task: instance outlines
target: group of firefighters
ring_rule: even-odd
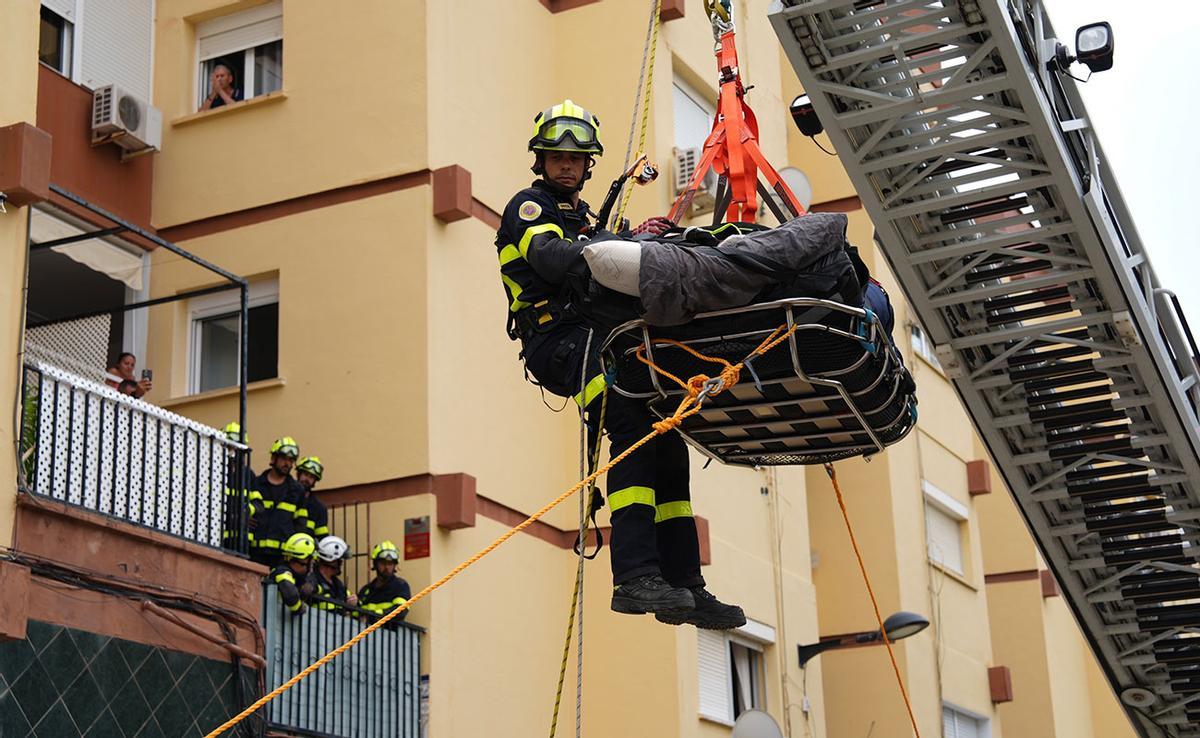
[[[377,620],[412,597],[409,585],[397,572],[400,551],[392,541],[385,540],[372,547],[371,556],[374,577],[356,594],[349,592],[341,576],[344,562],[352,557],[347,541],[330,533],[327,508],[312,492],[323,476],[324,466],[317,456],[300,457],[298,443],[290,435],[275,440],[270,449],[270,466],[257,476],[247,472],[248,485],[235,484],[229,489],[225,533],[226,539],[236,539],[245,524],[250,560],[272,567],[266,579],[276,585],[284,606],[297,616],[311,607]],[[230,440],[246,443],[239,424],[233,421],[223,429]],[[397,619],[404,619],[408,612],[401,612]]]

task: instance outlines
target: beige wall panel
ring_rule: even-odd
[[[466,472],[478,478],[478,492],[530,514],[579,480],[579,421],[575,403],[546,393],[545,399],[551,408],[565,408],[556,415],[543,403],[541,391],[527,380],[517,355],[521,345],[508,339],[505,326],[507,309],[499,275],[493,231],[474,218],[447,225],[429,219],[429,329],[428,374],[429,378],[431,469],[436,472]],[[551,512],[546,521],[562,528],[576,528],[578,515],[572,501]],[[419,357],[420,346],[411,346],[413,358]]]
[[[430,127],[428,144],[431,169],[456,163],[471,171],[474,195],[499,213],[510,197],[535,178],[529,170],[533,156],[526,150],[535,114],[567,96],[592,110],[602,121],[602,142],[611,147],[620,128],[611,112],[596,107],[590,96],[601,74],[596,70],[587,84],[559,88],[556,82],[556,66],[563,63],[575,71],[595,69],[590,60],[574,54],[547,57],[547,47],[552,47],[560,19],[537,2],[479,2],[471,0],[438,1],[428,5],[428,48],[429,104]],[[603,191],[593,182],[593,199],[603,198]],[[559,15],[574,15],[587,9]]]
[[[1087,680],[1087,663],[1095,660],[1079,630],[1074,617],[1061,597],[1044,599],[1044,612],[1046,627],[1047,658],[1050,672],[1053,676],[1048,685],[1050,695],[1055,704],[1054,721],[1057,736],[1095,735],[1096,731],[1092,721],[1091,702]]]
[[[278,273],[280,300],[278,373],[287,386],[251,392],[248,428],[258,470],[266,464],[265,451],[273,438],[286,434],[296,437],[304,453],[318,453],[327,464],[326,488],[428,472],[428,366],[420,355],[427,338],[424,240],[406,225],[430,210],[429,188],[417,188],[304,213],[187,242],[185,247],[235,273],[251,275]],[[150,400],[186,393],[186,339],[174,324],[187,310],[181,305],[152,312],[146,364],[171,383],[160,382]],[[161,250],[154,252],[152,295],[166,295],[213,283],[209,274]],[[237,394],[179,404],[170,408],[218,428],[237,416]]]
[[[517,738],[545,732],[554,697],[574,573],[573,556],[529,535],[519,534],[432,595],[430,630],[426,643],[431,660],[430,737],[435,738],[483,735]],[[433,530],[432,576],[439,577],[480,549],[507,528],[486,518],[480,518],[477,527],[452,532]],[[592,618],[587,634],[593,647],[584,656],[599,658],[607,647],[600,616]],[[596,600],[602,599],[608,588],[598,584],[590,589]],[[593,701],[589,717],[601,715],[600,702]]]
[[[172,121],[196,111],[195,22],[228,5],[217,0],[181,0],[158,5],[156,100],[164,115],[163,146],[155,161],[153,221],[161,227],[427,167],[426,124],[425,3],[372,0],[358,4],[353,14],[324,3],[286,3],[284,15],[284,99],[221,111],[178,126]]]
[[[1133,738],[1137,735],[1105,676],[1094,658],[1088,658],[1086,662],[1087,687],[1089,692],[1093,727],[1095,731],[1095,738]]]
[[[832,738],[843,736],[870,736],[874,738],[911,738],[913,730],[886,651],[882,646],[826,652],[820,656],[826,708],[826,735]],[[918,715],[918,724],[923,735],[940,736],[940,712],[935,715]],[[902,673],[906,673],[906,646],[897,643],[896,656]],[[913,680],[909,678],[908,687],[913,688]]]
[[[1045,568],[1027,527],[1011,495],[993,468],[992,483],[993,493],[974,497],[975,507],[978,512],[979,526],[986,573],[1001,573]]]
[[[18,355],[23,338],[24,294],[27,251],[26,228],[28,210],[10,205],[6,215],[0,215],[0,347],[0,356],[9,357],[0,364],[0,402],[5,403],[4,419],[0,423],[0,448],[13,449],[16,443],[13,433],[20,382]],[[25,2],[5,7],[3,21],[0,25],[0,66],[5,70],[4,82],[0,87],[0,127],[23,121],[33,125],[36,121],[38,66],[37,56],[39,12],[37,3]],[[7,451],[0,455],[0,479],[5,480],[0,486],[0,545],[11,545],[15,494],[13,480],[17,478],[16,457]]]
[[[1053,733],[1057,707],[1051,693],[1051,665],[1047,647],[1052,641],[1048,641],[1046,610],[1041,598],[1040,583],[1035,580],[988,584],[987,591],[991,640],[996,664],[1010,667],[1015,700],[995,706],[998,718],[1010,735],[1045,735],[1049,738],[1091,734],[1087,733]]]

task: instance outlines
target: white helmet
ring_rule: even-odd
[[[333,535],[329,535],[322,539],[317,546],[317,557],[322,561],[330,563],[341,560],[346,560],[350,558],[350,552],[348,544],[340,537]]]

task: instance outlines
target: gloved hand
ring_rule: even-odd
[[[632,230],[631,235],[635,236],[643,234],[660,235],[676,226],[673,222],[665,217],[660,216],[656,216],[648,219]]]

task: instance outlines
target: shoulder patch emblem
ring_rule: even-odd
[[[520,219],[527,221],[532,221],[537,219],[542,213],[542,209],[540,205],[533,201],[526,201],[521,204],[518,212]]]

